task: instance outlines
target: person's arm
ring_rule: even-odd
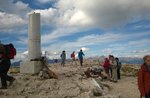
[[[82,51],[82,55],[85,56],[83,52]]]

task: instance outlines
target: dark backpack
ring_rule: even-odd
[[[4,45],[5,49],[5,55],[4,56],[5,58],[14,59],[14,58],[16,54],[16,49],[12,43]]]
[[[0,44],[0,53],[3,54],[5,53],[5,48],[3,44]]]
[[[73,52],[71,55],[71,59],[73,56]]]

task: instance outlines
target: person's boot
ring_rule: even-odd
[[[0,88],[1,89],[7,89],[7,86],[3,86],[1,87]]]
[[[16,79],[14,78],[13,77],[10,81],[9,86],[11,86]]]

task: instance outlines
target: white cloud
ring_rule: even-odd
[[[141,39],[139,40],[131,41],[127,44],[129,45],[134,46],[141,46],[150,44],[150,39]]]
[[[17,15],[13,14],[9,14],[4,12],[0,12],[0,31],[13,31],[14,28],[15,30],[19,27],[27,23],[26,22],[23,18],[22,18]]]
[[[41,15],[41,23],[44,25],[49,25],[56,26],[58,20],[58,16],[59,14],[57,10],[58,9],[50,8],[49,9],[39,10],[39,9],[34,11],[34,12],[42,14]]]
[[[108,54],[108,55],[113,53],[113,49],[108,48],[101,51],[105,53],[107,54]]]
[[[142,18],[145,17],[149,17],[150,9],[150,1],[148,0],[141,1],[141,0],[116,0],[88,0],[90,1],[84,0],[59,0],[55,3],[55,7],[57,8],[52,8],[41,10],[35,10],[35,12],[37,12],[41,13],[41,18],[43,26],[44,25],[48,25],[56,28],[53,32],[49,33],[48,31],[48,34],[43,36],[44,38],[49,39],[55,39],[64,36],[70,35],[74,33],[76,33],[77,30],[80,31],[88,29],[95,27],[104,28],[110,28],[122,25],[124,25],[131,20],[136,18],[138,17]],[[72,29],[77,29],[73,31],[72,30]]]
[[[68,20],[74,23],[75,23],[76,20],[81,21],[81,24],[80,22],[76,22],[76,26],[77,25],[83,26],[86,22],[88,24],[91,23],[96,26],[98,25],[100,28],[104,28],[118,26],[121,24],[123,25],[134,18],[140,17],[141,18],[145,17],[149,17],[150,9],[150,1],[148,0],[110,0],[81,0],[60,0],[56,3],[55,7],[56,6],[61,14],[60,14],[61,19],[63,19],[66,14],[71,16],[68,16]],[[70,10],[75,13],[72,13],[70,14],[69,10]],[[85,19],[90,20],[90,22],[84,21],[87,20]],[[64,23],[68,23],[67,21]],[[84,24],[82,23],[83,21],[84,23]]]
[[[81,48],[83,52],[85,51],[89,51],[90,49],[86,47],[83,47]]]
[[[144,53],[147,52],[145,53],[150,52],[150,50],[146,49],[144,50],[133,50],[132,54],[133,53]]]
[[[0,10],[6,13],[13,14],[15,14],[21,17],[26,17],[26,15],[28,11],[31,11],[31,8],[27,5],[29,4],[26,4],[21,1],[15,2],[17,3],[12,3],[12,1],[10,0],[1,0],[0,3],[1,1],[0,6]]]
[[[121,34],[115,33],[103,33],[105,34],[97,35],[92,34],[90,35],[84,36],[79,38],[75,41],[70,42],[66,40],[64,41],[58,41],[48,47],[48,48],[53,50],[56,49],[68,49],[79,48],[84,46],[95,45],[100,45],[107,44],[109,45],[111,43],[121,41],[125,41],[133,39],[129,36],[134,36],[134,38],[137,38],[145,36],[149,34],[150,33],[144,33],[128,34],[123,34],[119,33]],[[130,45],[132,45],[130,44],[134,42],[129,42],[129,43],[122,45],[121,44],[121,48],[124,48],[125,45],[126,47]],[[48,39],[51,34],[47,36],[48,38],[43,41],[47,42],[49,42],[52,40]],[[57,36],[57,33],[54,37],[52,36],[50,37],[54,38],[53,41],[56,37],[56,36],[59,37],[60,37],[59,35]],[[137,44],[139,44],[138,41],[137,42],[136,40]],[[148,40],[147,42],[149,42]],[[46,35],[45,36],[46,38]]]
[[[92,19],[90,18],[86,15],[85,14],[83,11],[80,10],[75,13],[74,14],[69,21],[70,25],[87,25],[92,24]]]
[[[56,0],[37,0],[39,3],[44,4],[54,2],[58,1]]]
[[[21,26],[23,28],[27,23],[27,15],[28,11],[32,11],[31,10],[28,5],[29,4],[24,4],[23,2],[19,1],[15,3],[12,3],[11,0],[1,0],[0,3],[1,1],[0,6],[0,19],[1,17],[0,22],[0,31],[5,32],[18,32],[16,31],[20,30]]]

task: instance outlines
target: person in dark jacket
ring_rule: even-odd
[[[144,60],[144,64],[142,64],[141,68],[138,73],[138,86],[140,93],[141,93],[141,98],[143,97],[148,98],[150,98],[150,55],[146,55],[143,59]]]
[[[62,62],[61,60],[61,65],[64,66],[65,66],[66,55],[65,50],[61,52],[63,53],[60,55]]]
[[[0,73],[1,83],[2,87],[0,89],[7,89],[7,81],[11,82],[10,83],[9,86],[13,85],[12,84],[15,79],[15,78],[12,77],[7,75],[7,73],[9,70],[11,63],[10,59],[8,58],[3,58],[3,54],[1,52],[0,54]]]
[[[81,67],[83,63],[83,59],[84,53],[82,52],[82,48],[78,54],[78,56],[80,63]]]
[[[115,59],[117,63],[117,75],[118,79],[121,79],[120,74],[121,65],[122,65],[120,61],[119,62],[119,58],[116,57]]]

